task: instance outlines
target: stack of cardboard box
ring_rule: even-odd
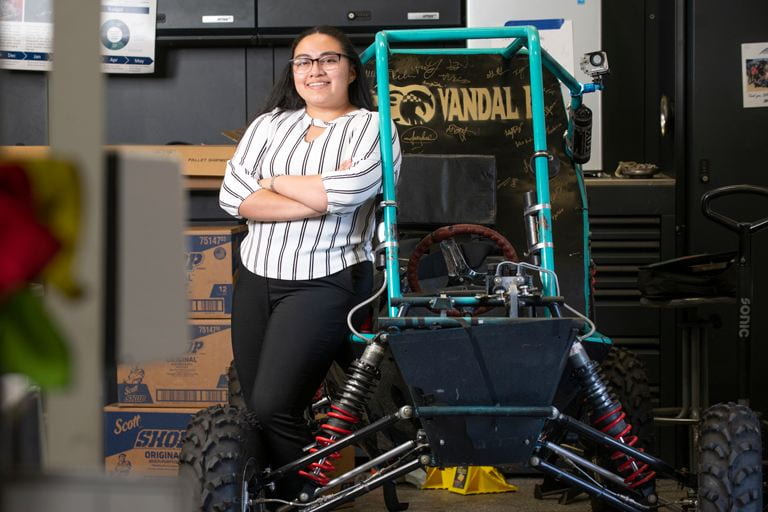
[[[239,260],[239,244],[245,230],[244,226],[191,227],[186,231],[187,251],[186,257],[189,340],[178,340],[180,356],[169,360],[118,366],[118,403],[106,406],[104,412],[105,461],[107,472],[118,475],[136,474],[140,475],[167,476],[177,475],[178,457],[187,423],[193,414],[202,408],[227,402],[227,369],[232,359],[230,319],[232,304],[233,274]]]

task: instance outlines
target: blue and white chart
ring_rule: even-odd
[[[108,73],[154,73],[156,5],[156,0],[102,0],[102,9],[101,26],[99,32],[103,61],[102,70]]]
[[[102,71],[109,73],[154,73],[155,42],[156,0],[101,0],[101,23],[98,34],[102,57]],[[0,68],[6,69],[36,71],[51,71],[53,60],[53,0],[0,0]],[[66,3],[60,1],[59,6],[66,7]]]

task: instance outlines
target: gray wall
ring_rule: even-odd
[[[0,70],[0,145],[14,145],[18,144],[35,145],[41,145],[48,144],[48,74],[44,72],[10,71]]]
[[[156,51],[156,72],[150,75],[108,75],[106,91],[106,125],[105,144],[165,144],[171,142],[218,144],[232,143],[221,132],[244,127],[265,101],[273,83],[276,54],[280,70],[289,53],[287,47],[234,47],[202,48],[158,47]],[[0,73],[0,145],[48,145],[47,113],[48,107],[48,74],[44,72],[5,72]]]

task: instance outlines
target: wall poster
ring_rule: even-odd
[[[741,45],[741,68],[743,91],[743,108],[762,107],[768,107],[768,42],[761,43],[745,43]]]
[[[98,35],[102,54],[102,71],[110,73],[154,73],[156,0],[101,0],[101,24]],[[0,0],[0,68],[6,69],[36,71],[48,71],[52,69],[53,55],[53,0]],[[66,8],[66,2],[58,2],[60,7]]]

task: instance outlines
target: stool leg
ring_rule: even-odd
[[[691,327],[691,356],[690,360],[691,364],[691,405],[690,418],[695,421],[700,419],[702,373],[701,362],[701,328],[700,324],[696,324]],[[698,447],[699,443],[698,434],[698,423],[694,422],[689,425],[689,458],[690,468],[696,468],[698,465]]]
[[[701,372],[700,331],[701,329],[697,324],[691,328],[692,333],[691,338],[691,355],[690,359],[691,369],[691,411],[690,418],[698,420],[700,416]]]
[[[688,418],[688,414],[690,405],[690,358],[689,354],[690,348],[690,327],[684,326],[681,332],[682,341],[681,346],[681,354],[682,370],[681,381],[682,385],[681,394],[681,409],[675,419],[679,419]]]
[[[701,343],[701,404],[702,408],[707,408],[709,405],[709,355],[708,350],[709,346],[708,323],[700,327],[701,333],[700,337]]]

